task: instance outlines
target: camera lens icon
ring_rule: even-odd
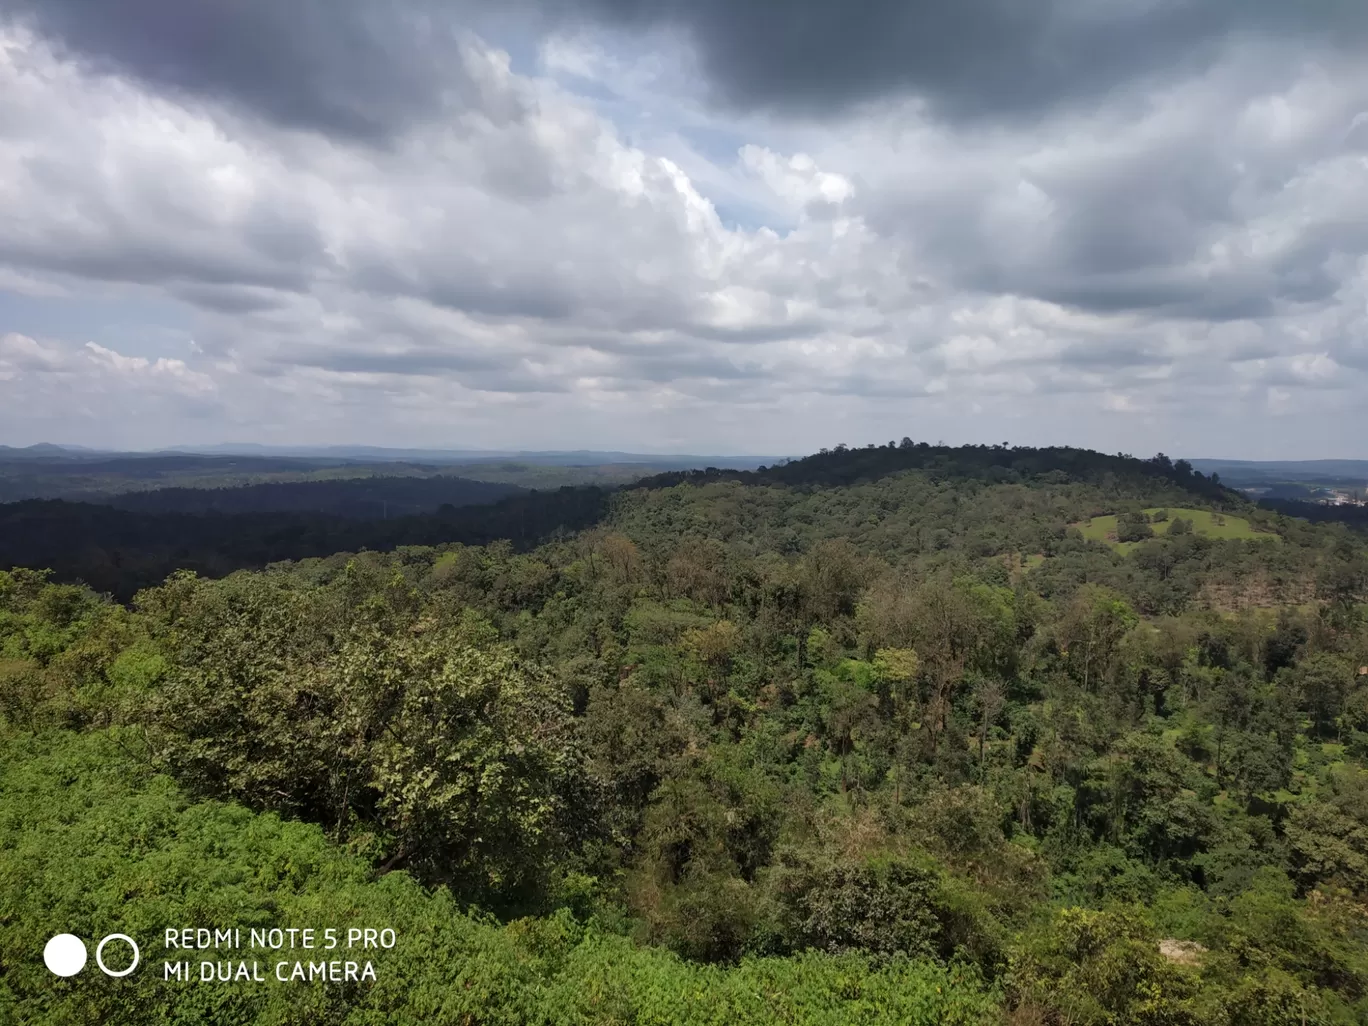
[[[98,967],[107,977],[120,978],[129,975],[136,969],[140,961],[140,950],[133,938],[121,933],[114,933],[103,938],[96,947],[95,960]],[[88,959],[87,949],[83,941],[74,934],[65,933],[53,936],[44,947],[43,957],[47,968],[55,975],[61,977],[72,977],[81,972]],[[104,960],[105,947],[114,941],[126,943],[132,951],[132,962],[123,969],[109,969]]]
[[[54,974],[60,977],[73,977],[84,968],[88,956],[86,947],[79,937],[65,932],[52,937],[45,946],[43,956],[47,968]]]
[[[140,959],[140,951],[135,941],[125,934],[115,933],[107,936],[102,939],[96,949],[96,962],[102,972],[111,977],[119,978],[131,974],[138,966]],[[121,970],[111,970],[105,964],[102,957],[106,945],[115,940],[125,942],[132,950],[133,957],[131,963],[125,968]]]

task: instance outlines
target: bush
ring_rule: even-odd
[[[1154,537],[1154,532],[1147,516],[1142,512],[1121,515],[1118,519],[1117,538],[1118,542],[1131,542],[1142,541]]]
[[[1196,973],[1168,961],[1160,954],[1157,935],[1141,908],[1120,906],[1104,911],[1069,908],[1058,911],[1048,923],[1036,925],[1012,960],[1011,976],[1016,1001],[1054,1010],[1057,1020],[1082,1024],[1149,1023],[1177,1026],[1197,1026],[1204,1021],[1188,1001],[1196,991]]]
[[[858,955],[747,959],[735,968],[694,965],[575,920],[567,912],[502,926],[465,914],[447,889],[425,890],[403,871],[374,880],[367,862],[338,852],[319,828],[213,801],[191,805],[169,778],[152,774],[126,751],[130,739],[103,733],[5,737],[0,753],[0,943],[0,1021],[37,1026],[152,1026],[172,1022],[211,1026],[298,1023],[368,1026],[579,1026],[635,1023],[641,1026],[770,1026],[904,1023],[913,1026],[986,1026],[997,1021],[998,996],[970,970],[902,959],[878,968]],[[161,961],[222,959],[222,952],[165,952],[160,943],[165,926],[274,927],[388,927],[398,934],[395,949],[370,953],[377,975],[373,985],[164,984]],[[54,980],[37,956],[49,936],[65,930],[89,940],[117,930],[142,941],[143,967],[117,982],[87,971],[69,980]],[[270,974],[277,959],[294,956],[270,954],[263,969]]]
[[[816,863],[789,854],[777,871],[777,891],[784,910],[784,935],[792,950],[814,949],[834,953],[864,951],[879,954],[929,955],[937,951],[942,917],[938,875],[932,866],[903,859],[876,859],[854,864]]]
[[[231,799],[323,823],[339,839],[367,833],[384,868],[411,867],[426,879],[448,881],[468,898],[498,905],[534,900],[566,835],[584,826],[581,759],[573,733],[567,688],[502,651],[472,648],[462,627],[392,633],[365,613],[329,638],[325,611],[307,605],[317,601],[256,578],[184,583],[165,633],[179,660],[148,702],[147,718],[157,760],[198,796]],[[154,664],[123,667],[128,676],[146,678],[161,672]]]

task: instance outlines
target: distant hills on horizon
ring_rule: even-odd
[[[0,444],[0,459],[98,459],[108,457],[154,457],[172,455],[245,456],[376,463],[391,462],[434,464],[464,464],[497,461],[524,462],[552,466],[583,466],[617,464],[641,464],[653,467],[677,466],[681,469],[709,466],[734,469],[747,469],[803,456],[693,454],[683,453],[638,453],[614,450],[538,450],[438,449],[355,445],[308,446],[249,443],[224,443],[200,446],[170,446],[155,450],[104,449],[44,442],[22,448]],[[1368,459],[1252,460],[1213,458],[1186,458],[1193,468],[1205,474],[1216,473],[1229,484],[1285,481],[1337,482],[1360,479],[1368,483]]]
[[[1340,459],[1323,459],[1288,461],[1260,461],[1209,459],[1189,459],[1189,463],[1197,470],[1206,474],[1216,472],[1224,479],[1255,476],[1276,480],[1292,479],[1313,481],[1328,478],[1361,478],[1368,482],[1368,460]]]
[[[644,464],[654,467],[677,465],[681,468],[712,466],[743,469],[777,461],[785,457],[749,455],[661,454],[590,450],[516,450],[399,448],[353,445],[315,446],[276,446],[253,443],[226,443],[202,446],[171,446],[156,450],[97,449],[85,446],[38,443],[27,447],[14,447],[0,444],[0,458],[83,459],[110,457],[154,457],[170,455],[245,456],[335,460],[343,462],[417,462],[435,464],[509,461],[571,466],[615,464]]]
[[[432,458],[452,451],[335,447],[327,458],[287,455],[262,447],[251,453],[167,451],[124,455],[48,446],[30,450],[0,449],[0,565],[46,567],[63,580],[79,580],[123,600],[181,568],[214,577],[275,562],[400,547],[508,541],[521,551],[607,522],[619,493],[652,492],[687,484],[769,485],[802,493],[862,487],[912,471],[925,483],[968,481],[988,491],[1000,483],[1045,488],[1068,482],[1101,490],[1113,503],[1144,498],[1147,506],[1192,506],[1245,510],[1250,498],[1274,512],[1355,523],[1361,507],[1319,506],[1303,501],[1327,490],[1322,471],[1317,482],[1299,485],[1284,475],[1274,487],[1242,486],[1253,461],[1199,461],[1222,475],[1219,482],[1190,464],[1066,447],[945,446],[920,443],[853,448],[840,446],[793,460],[757,462],[735,458],[652,457],[650,463],[583,463],[634,457],[629,453],[547,453],[561,463],[512,462],[512,454],[436,464]],[[1305,461],[1340,472],[1357,469],[1359,461]]]

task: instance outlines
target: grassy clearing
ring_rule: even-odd
[[[1168,519],[1151,525],[1157,537],[1167,533],[1175,519],[1181,518],[1192,522],[1194,534],[1223,540],[1265,540],[1280,542],[1281,538],[1274,534],[1258,530],[1245,518],[1198,509],[1167,507]],[[1107,543],[1123,553],[1132,550],[1139,542],[1117,542],[1116,537],[1118,517],[1114,515],[1093,517],[1090,521],[1075,525],[1086,538]],[[1144,511],[1151,516],[1159,511],[1159,506]]]

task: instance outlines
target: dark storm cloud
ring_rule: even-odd
[[[577,0],[579,8],[590,16],[630,28],[666,24],[684,29],[695,42],[705,68],[722,97],[736,104],[822,113],[890,93],[909,91],[925,96],[940,112],[953,118],[1039,112],[1067,101],[1086,100],[1135,78],[1185,62],[1199,63],[1210,58],[1224,40],[1244,32],[1312,38],[1351,48],[1368,36],[1368,5],[1353,0],[895,0]]]
[[[694,44],[716,97],[734,106],[822,114],[894,93],[923,95],[940,115],[955,118],[1031,115],[1073,101],[1087,101],[1145,75],[1208,61],[1225,41],[1240,34],[1264,34],[1353,48],[1368,39],[1368,5],[1356,0],[968,0],[575,0],[568,4],[539,0],[195,0],[0,0],[0,13],[21,17],[89,63],[203,98],[228,101],[279,123],[378,140],[453,98],[471,100],[478,89],[454,55],[462,28],[513,27],[512,17],[524,18],[523,31],[585,22],[628,29],[680,28]]]
[[[1116,239],[1109,249],[1098,246],[1098,259],[1092,263],[1073,251],[1060,258],[1052,278],[1019,267],[1013,279],[1004,276],[998,287],[1022,289],[1039,298],[1101,313],[1144,311],[1155,315],[1217,322],[1264,318],[1287,306],[1307,306],[1329,302],[1343,285],[1343,276],[1332,268],[1335,257],[1368,252],[1368,227],[1360,218],[1306,227],[1301,237],[1271,259],[1216,274],[1187,263],[1198,251],[1194,243],[1188,252],[1173,252],[1167,265],[1158,259],[1127,258],[1127,248],[1136,244],[1114,220],[1098,214],[1098,224],[1088,230],[1092,233],[1113,224]],[[1202,225],[1209,238],[1216,238],[1215,230],[1223,222],[1214,216]]]
[[[1176,101],[1152,108],[1143,124],[1110,114],[1072,151],[1062,147],[1003,149],[997,160],[981,159],[958,181],[953,175],[888,176],[859,200],[859,210],[880,235],[904,240],[922,266],[933,266],[955,287],[976,294],[1020,294],[1100,314],[1136,313],[1217,322],[1265,318],[1285,309],[1331,301],[1345,281],[1344,262],[1368,251],[1368,217],[1345,183],[1352,167],[1345,128],[1368,97],[1346,77],[1346,87],[1287,116],[1302,135],[1296,144],[1277,141],[1284,128],[1238,128],[1254,97],[1293,89],[1295,68],[1273,68],[1251,83],[1248,59],[1240,71],[1209,79],[1195,94],[1201,116],[1190,114]],[[1339,177],[1327,174],[1323,189],[1306,177],[1317,161],[1340,162]]]
[[[473,88],[455,55],[458,23],[448,16],[430,17],[427,4],[351,0],[0,0],[0,13],[18,17],[93,67],[130,75],[151,85],[209,100],[227,102],[278,123],[356,137],[379,139],[434,108],[445,89],[470,92]]]

